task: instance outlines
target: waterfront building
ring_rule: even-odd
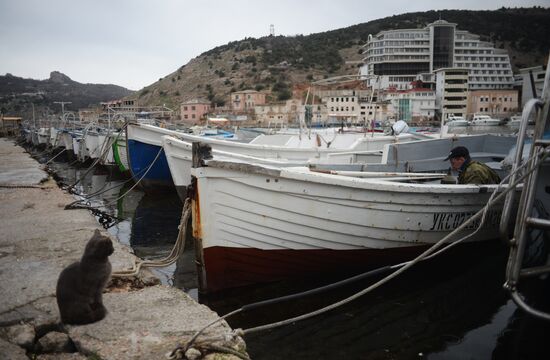
[[[519,111],[518,102],[518,92],[515,90],[476,90],[469,93],[468,102],[468,114],[480,113],[489,115],[492,117],[503,118]]]
[[[354,91],[348,89],[346,93],[335,93],[334,95],[323,98],[323,102],[325,103],[328,110],[328,119],[330,123],[338,123],[356,124],[360,122],[359,115],[360,115],[359,98],[358,94]]]
[[[455,68],[440,68],[435,71],[436,75],[436,107],[439,113],[439,118],[447,119],[451,115],[466,117],[467,113],[468,99],[468,88],[469,72],[467,69]]]
[[[242,91],[234,92],[230,94],[230,99],[231,109],[234,111],[253,111],[256,105],[262,105],[266,103],[266,94],[253,90],[246,90]]]
[[[183,102],[180,106],[180,113],[181,119],[184,123],[195,124],[206,118],[206,115],[210,112],[211,108],[211,104],[209,101],[198,99],[194,99],[186,102]]]
[[[391,104],[395,113],[396,120],[403,120],[408,123],[421,124],[433,120],[436,112],[436,96],[435,91],[425,88],[413,88],[405,90],[389,89],[384,95],[384,99],[389,101]]]
[[[505,50],[495,48],[491,43],[481,40],[479,36],[463,30],[458,30],[456,24],[442,20],[438,20],[422,29],[403,29],[382,31],[375,35],[369,35],[367,43],[364,47],[364,65],[361,70],[362,75],[373,76],[379,76],[382,88],[389,88],[406,89],[409,84],[416,79],[417,74],[433,72],[442,68],[462,68],[468,70],[468,85],[470,90],[487,89],[512,89],[514,81],[509,56]]]
[[[378,101],[376,102],[360,101],[359,105],[360,107],[360,123],[370,126],[371,122],[374,121],[382,125],[385,123],[394,123],[396,120],[396,112],[391,102],[389,101]]]
[[[264,126],[281,126],[296,125],[305,120],[306,106],[309,106],[311,110],[311,115],[310,124],[317,125],[327,123],[328,117],[327,107],[323,104],[302,105],[300,99],[290,99],[284,102],[271,104],[259,105],[255,106],[254,111],[257,124]]]

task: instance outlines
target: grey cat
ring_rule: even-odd
[[[104,318],[107,314],[107,310],[104,306],[102,300],[102,292],[106,285],[111,274],[111,265],[107,257],[114,252],[113,245],[109,237],[101,235],[100,230],[95,230],[94,234],[87,244],[81,260],[70,265],[62,271],[57,282],[56,295],[62,323],[67,324],[80,325],[96,322]]]

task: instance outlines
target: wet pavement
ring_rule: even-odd
[[[100,225],[87,209],[65,210],[66,205],[73,202],[75,198],[58,187],[27,153],[15,146],[11,140],[0,139],[0,162],[2,169],[0,176],[0,280],[1,288],[0,301],[0,358],[21,358],[21,347],[26,351],[27,356],[34,358],[44,350],[45,336],[61,337],[66,357],[71,354],[97,357],[103,359],[141,359],[162,358],[179,343],[186,340],[206,324],[218,318],[217,314],[194,300],[184,292],[166,285],[152,285],[159,282],[146,271],[131,282],[115,280],[104,295],[104,303],[109,312],[106,318],[96,323],[82,326],[60,326],[55,291],[57,279],[62,269],[81,257],[85,245],[96,229],[100,229]],[[109,258],[114,271],[129,268],[134,262],[135,258],[130,247],[115,240],[113,244],[116,251]],[[213,336],[227,335],[231,330],[224,321],[207,331]],[[232,355],[218,354],[223,358],[232,359]]]

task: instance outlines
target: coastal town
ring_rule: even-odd
[[[550,354],[541,338],[550,324],[548,297],[550,206],[550,49],[541,49],[545,57],[522,67],[515,48],[494,34],[488,36],[439,14],[428,13],[429,21],[409,26],[380,27],[353,45],[359,48],[349,59],[322,71],[301,57],[279,61],[273,24],[269,36],[223,45],[198,56],[174,72],[135,92],[115,85],[80,84],[57,70],[46,80],[30,80],[7,74],[0,79],[0,103],[0,284],[0,359],[309,359],[326,358],[367,359],[452,358],[539,359]],[[489,13],[521,18],[524,11],[501,9]],[[525,346],[525,335],[538,344]],[[261,40],[269,46],[258,51]]]

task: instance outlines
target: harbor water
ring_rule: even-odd
[[[550,347],[546,342],[550,333],[550,323],[532,318],[517,308],[502,287],[507,257],[507,246],[497,241],[459,247],[437,258],[420,264],[374,291],[344,306],[310,319],[267,331],[249,334],[245,338],[249,353],[253,359],[550,359]],[[91,206],[99,208],[122,220],[108,230],[122,243],[130,246],[139,257],[150,259],[161,258],[169,253],[177,237],[182,208],[181,202],[175,193],[146,194],[122,177],[114,167],[103,167],[90,170],[59,160],[49,164],[50,169],[56,173],[61,182],[71,185],[78,181],[75,188]],[[188,240],[184,254],[173,266],[154,271],[163,283],[178,287],[222,315],[250,303],[303,291],[342,279],[343,274],[333,274],[329,277],[300,279],[231,290],[205,297],[198,293],[193,244]],[[306,313],[344,299],[370,285],[379,278],[371,278],[316,295],[256,309],[227,319],[232,328],[250,328]],[[528,290],[537,298],[546,301],[541,306],[550,309],[550,286],[548,281],[534,279]]]

